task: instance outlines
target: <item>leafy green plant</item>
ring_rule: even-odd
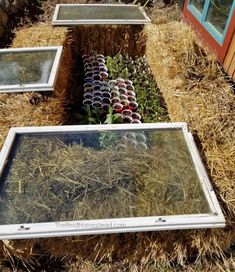
[[[118,136],[116,132],[108,131],[110,132],[106,131],[108,132],[101,132],[99,138],[100,147],[104,148],[111,147],[116,145],[119,137]]]
[[[100,143],[100,147],[105,148],[110,147],[116,145],[117,141],[118,141],[118,137],[116,132],[104,132],[100,133],[99,141]],[[119,115],[114,113],[112,108],[110,105],[107,115],[106,119],[104,123],[105,124],[111,124],[120,123],[122,122],[122,118],[120,121],[120,117]]]
[[[84,106],[82,109],[84,113],[77,113],[75,114],[75,118],[78,120],[79,124],[99,124],[100,122],[100,118],[99,116],[100,114],[101,113],[96,110],[93,109],[89,106]]]
[[[111,106],[110,105],[109,109],[106,119],[104,123],[105,124],[110,124],[121,123],[122,121],[122,120],[118,114],[113,113],[113,110]]]

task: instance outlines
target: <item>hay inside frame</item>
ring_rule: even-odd
[[[201,184],[201,187],[206,197],[211,212],[207,213],[187,214],[159,216],[146,216],[123,218],[96,219],[92,220],[59,221],[48,223],[37,223],[21,224],[1,225],[1,239],[34,238],[43,237],[64,236],[73,235],[111,233],[142,231],[164,230],[181,229],[222,227],[226,224],[221,210],[202,163],[195,145],[185,123],[161,123],[157,124],[146,124],[129,126],[124,124],[118,125],[67,126],[55,127],[35,127],[11,128],[2,150],[0,157],[0,172],[3,173],[7,159],[11,153],[11,149],[14,145],[14,141],[17,134],[48,133],[66,133],[79,131],[88,132],[126,131],[138,131],[169,129],[181,129],[189,150]]]
[[[35,91],[53,91],[55,86],[61,58],[63,47],[61,46],[49,46],[47,47],[30,47],[20,48],[0,49],[0,57],[2,53],[1,61],[4,62],[4,58],[8,62],[14,62],[14,54],[18,55],[16,61],[20,63],[18,66],[18,71],[15,76],[15,80],[20,83],[9,84],[5,83],[0,85],[0,93],[9,92],[25,92],[34,90]],[[47,69],[44,66],[47,65],[48,59],[45,59],[44,63],[39,64],[43,66],[39,68],[35,66],[37,66],[34,59],[34,53],[42,54],[41,59],[44,62],[44,54],[48,53],[51,58],[49,66]],[[39,72],[39,78],[32,78],[35,77],[35,72]],[[37,82],[38,79],[45,77],[48,77],[41,82],[40,80]],[[48,71],[49,74],[47,75],[43,75],[44,70]],[[24,54],[28,55],[27,56],[27,60],[24,59]],[[30,64],[31,58],[34,63]],[[20,56],[22,53],[22,57]]]

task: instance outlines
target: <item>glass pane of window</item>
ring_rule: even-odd
[[[12,92],[35,91],[53,91],[59,65],[59,61],[61,56],[62,50],[62,46],[56,47],[46,47],[24,48],[20,48],[0,49],[0,92]]]
[[[29,52],[23,53],[25,52],[4,53],[0,53],[0,85],[10,85],[42,83],[48,83],[50,73],[56,53],[56,51],[46,51],[44,52]]]
[[[181,129],[149,129],[144,130],[89,132],[82,132],[17,134],[6,168],[0,181],[1,186],[0,211],[0,224],[32,223],[63,221],[153,216],[210,213],[210,209],[199,179],[186,142]]]
[[[211,0],[210,3],[209,7],[206,21],[211,23],[219,32],[221,35],[224,32],[226,25],[230,12],[232,6],[233,0],[228,0],[224,1],[218,0]]]
[[[110,21],[114,23],[120,22],[121,23],[126,22],[127,24],[130,19],[130,23],[133,19],[137,23],[137,20],[145,22],[149,21],[149,19],[143,12],[141,8],[137,5],[119,5],[93,4],[82,5],[80,4],[60,4],[62,5],[57,5],[57,9],[56,9],[53,22],[56,23],[56,21],[64,22],[65,24],[69,24],[69,22],[75,21],[74,24],[85,23],[93,23],[96,21],[100,21],[96,23],[102,23],[102,21]]]
[[[206,1],[207,0],[191,0],[190,4],[194,5],[197,10],[201,13],[203,12],[204,5]]]

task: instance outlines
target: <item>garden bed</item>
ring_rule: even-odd
[[[141,115],[144,122],[164,121],[168,119],[168,115],[161,95],[144,56],[144,41],[140,39],[142,28],[139,27],[129,28],[128,32],[129,36],[125,35],[126,27],[110,27],[98,28],[94,27],[89,32],[95,32],[103,42],[107,37],[108,32],[112,37],[114,45],[112,49],[107,43],[99,44],[93,44],[85,39],[87,31],[85,27],[79,35],[77,35],[77,29],[71,33],[77,36],[73,51],[70,46],[70,32],[64,28],[54,28],[44,24],[24,29],[16,33],[16,37],[13,43],[13,47],[35,46],[64,45],[64,52],[61,67],[58,78],[56,88],[53,94],[32,93],[20,94],[5,94],[0,97],[3,99],[2,105],[8,104],[1,113],[4,124],[1,128],[4,130],[1,133],[3,142],[9,127],[14,126],[77,124],[81,121],[84,122],[86,118],[82,109],[82,98],[84,91],[83,87],[84,81],[84,67],[82,61],[82,55],[86,53],[105,53],[106,63],[109,69],[110,80],[121,76],[127,79],[132,79],[136,87],[137,97],[139,100]],[[37,250],[42,247],[52,256],[56,257],[61,256],[60,252],[54,250],[55,242],[58,250],[62,249],[65,238],[60,238],[56,240],[51,239],[41,240],[16,241],[4,242],[2,246],[4,250],[3,259],[8,258],[8,254],[16,256],[19,260],[29,263],[33,262],[33,258],[34,254],[44,256]],[[76,255],[77,250],[65,248],[67,253],[71,257]],[[94,236],[98,243],[102,239],[109,236]],[[81,237],[82,247],[85,246],[87,237]],[[77,247],[73,242],[74,238],[68,238],[69,244],[73,244]],[[148,99],[156,99],[154,106]],[[82,33],[83,41],[78,42],[79,37]],[[90,45],[89,52],[85,45]],[[140,45],[137,50],[136,43]],[[142,78],[144,69],[146,73]],[[144,90],[148,88],[148,93]],[[129,42],[132,46],[128,47]],[[117,45],[121,43],[122,47]],[[17,98],[17,106],[15,103]],[[23,108],[22,112],[19,110]]]
[[[159,89],[151,73],[151,71],[144,56],[136,57],[133,58],[128,55],[118,54],[113,57],[109,56],[104,59],[105,64],[102,63],[101,69],[107,69],[107,80],[103,82],[98,80],[87,82],[88,78],[83,78],[84,84],[78,88],[80,95],[76,101],[73,112],[74,118],[74,124],[93,124],[106,123],[111,124],[113,123],[132,122],[136,123],[138,119],[145,123],[169,121],[167,110],[163,99]],[[80,75],[88,74],[92,75],[91,68],[87,66]],[[89,59],[95,57],[94,53],[93,55],[82,55],[84,56],[88,56]],[[121,110],[115,109],[113,107],[120,106]],[[99,107],[98,108],[93,106],[94,101]],[[127,116],[134,117],[129,121]],[[99,70],[96,75],[100,79]],[[129,105],[120,105],[120,104],[125,102]],[[131,111],[137,113],[132,116]],[[85,63],[85,65],[92,65],[89,63]],[[81,83],[81,78],[77,81]],[[107,103],[102,103],[105,99]],[[122,116],[118,114],[122,112]]]
[[[105,55],[105,64],[108,69],[108,76],[107,80],[115,80],[119,78],[132,82],[138,105],[137,111],[142,117],[141,121],[146,123],[151,122],[161,122],[169,120],[163,97],[154,79],[144,54],[145,50],[145,41],[143,35],[143,27],[139,26],[127,26],[123,25],[117,26],[111,26],[79,26],[74,29],[73,38],[75,42],[75,51],[77,62],[76,73],[79,75],[74,82],[74,89],[76,89],[76,98],[72,108],[73,124],[80,124],[89,123],[93,124],[104,123],[118,123],[120,120],[114,121],[115,117],[112,113],[116,111],[111,111],[109,115],[105,114],[101,115],[94,111],[89,110],[82,105],[82,98],[84,94],[84,87],[83,89],[85,74],[84,64],[81,56],[88,55],[92,58],[96,55]]]
[[[167,20],[162,17],[163,25],[158,27],[152,25],[146,28],[144,37],[140,27],[131,29],[94,27],[77,27],[73,33],[75,40],[74,60],[71,81],[64,84],[72,91],[68,93],[62,91],[62,100],[49,96],[48,101],[56,101],[56,108],[47,102],[40,102],[38,106],[27,104],[33,94],[21,95],[28,102],[18,103],[18,109],[14,103],[18,95],[5,95],[8,99],[12,97],[9,109],[6,113],[10,121],[5,123],[2,139],[6,136],[8,126],[36,124],[40,125],[51,124],[55,125],[63,123],[70,124],[76,124],[84,119],[84,113],[81,109],[82,103],[84,71],[82,61],[82,54],[105,54],[110,78],[122,77],[137,81],[135,86],[138,100],[140,105],[139,110],[144,122],[153,122],[169,120],[163,99],[156,84],[157,82],[166,101],[170,116],[173,121],[186,121],[198,136],[202,145],[202,151],[216,189],[228,221],[228,226],[221,230],[199,230],[140,233],[87,236],[25,240],[5,241],[0,245],[5,260],[14,255],[16,259],[37,267],[37,263],[34,258],[45,256],[45,252],[55,258],[63,259],[66,255],[78,261],[70,267],[70,271],[76,271],[77,267],[86,266],[81,264],[86,262],[89,270],[94,268],[93,264],[101,263],[105,270],[110,264],[115,270],[128,269],[148,271],[145,265],[150,266],[149,271],[158,267],[157,263],[165,267],[170,266],[182,269],[186,264],[194,262],[201,263],[202,267],[198,270],[213,267],[216,262],[221,266],[221,259],[225,258],[229,259],[230,250],[234,242],[234,203],[233,196],[234,190],[231,183],[234,163],[233,134],[231,127],[234,96],[229,85],[225,80],[218,65],[210,54],[204,51],[193,34],[191,29],[180,23],[165,24]],[[14,120],[13,114],[20,111],[23,105],[29,105],[30,111],[26,111],[28,117],[32,114],[40,120],[34,123],[25,117],[19,122]],[[43,38],[46,33],[39,34],[35,31],[34,41],[39,35],[40,45],[44,45]],[[142,76],[143,66],[151,80],[147,84]],[[65,110],[64,100],[68,96],[71,110]],[[25,38],[25,42],[29,46],[31,38]],[[148,73],[149,69],[149,63],[156,83],[152,75]],[[144,56],[147,41],[146,60]],[[136,69],[136,74],[133,78],[133,69]],[[45,109],[42,105],[48,105],[49,109]],[[69,118],[64,118],[65,114],[69,114]],[[64,81],[59,78],[58,84]],[[48,36],[52,30],[48,28]],[[232,260],[227,266],[232,266]],[[62,31],[57,28],[53,31]],[[17,46],[26,46],[21,43]]]

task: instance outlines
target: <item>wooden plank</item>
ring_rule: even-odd
[[[232,77],[233,74],[235,70],[235,53],[234,51],[233,58],[232,59],[228,70],[227,73]]]
[[[229,69],[233,58],[234,57],[235,49],[235,34],[234,34],[229,48],[226,56],[223,65],[225,72],[228,72]]]

